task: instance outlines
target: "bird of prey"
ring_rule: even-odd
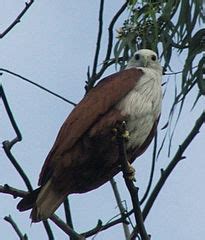
[[[93,89],[91,89],[72,111],[63,124],[58,134],[54,144],[46,159],[41,171],[39,179],[39,188],[30,193],[21,200],[17,206],[20,212],[32,208],[31,217],[32,221],[36,222],[47,219],[51,216],[64,200],[67,195],[74,193],[83,193],[97,188],[108,181],[114,176],[122,170],[119,161],[119,145],[113,137],[113,129],[120,123],[125,122],[129,135],[129,139],[126,145],[126,152],[129,163],[131,163],[140,155],[144,152],[152,140],[160,117],[162,97],[161,83],[162,69],[156,53],[148,49],[141,49],[135,53],[133,57],[129,60],[126,69],[106,77],[99,82]]]

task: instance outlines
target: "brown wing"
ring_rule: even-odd
[[[39,180],[39,185],[43,185],[47,180],[50,177],[49,174],[51,166],[55,167],[55,162],[60,160],[59,156],[70,149],[81,137],[85,132],[91,128],[93,124],[99,121],[103,115],[104,115],[132,89],[135,85],[138,80],[143,74],[142,70],[131,68],[133,69],[124,70],[118,73],[116,73],[107,77],[102,80],[92,89],[89,92],[72,111],[65,121],[60,130],[57,137],[53,147],[49,153],[46,159],[41,172]]]

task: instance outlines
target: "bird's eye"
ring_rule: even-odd
[[[151,58],[153,61],[156,61],[157,57],[154,55],[152,55]]]
[[[140,55],[138,54],[136,54],[135,57],[136,60],[139,60],[140,59]]]

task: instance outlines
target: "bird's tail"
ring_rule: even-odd
[[[34,191],[34,192],[38,190],[37,196],[35,196],[36,198],[33,197],[32,200],[34,200],[33,204],[26,204],[30,202],[25,198],[21,200],[17,207],[21,212],[30,208],[33,208],[30,216],[32,220],[32,222],[38,222],[42,220],[45,220],[51,216],[64,200],[66,196],[65,194],[60,193],[55,190],[54,191],[53,184],[49,180],[43,187]]]

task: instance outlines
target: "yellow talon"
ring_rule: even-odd
[[[122,137],[127,141],[130,139],[130,135],[128,130],[126,130],[122,133]]]

